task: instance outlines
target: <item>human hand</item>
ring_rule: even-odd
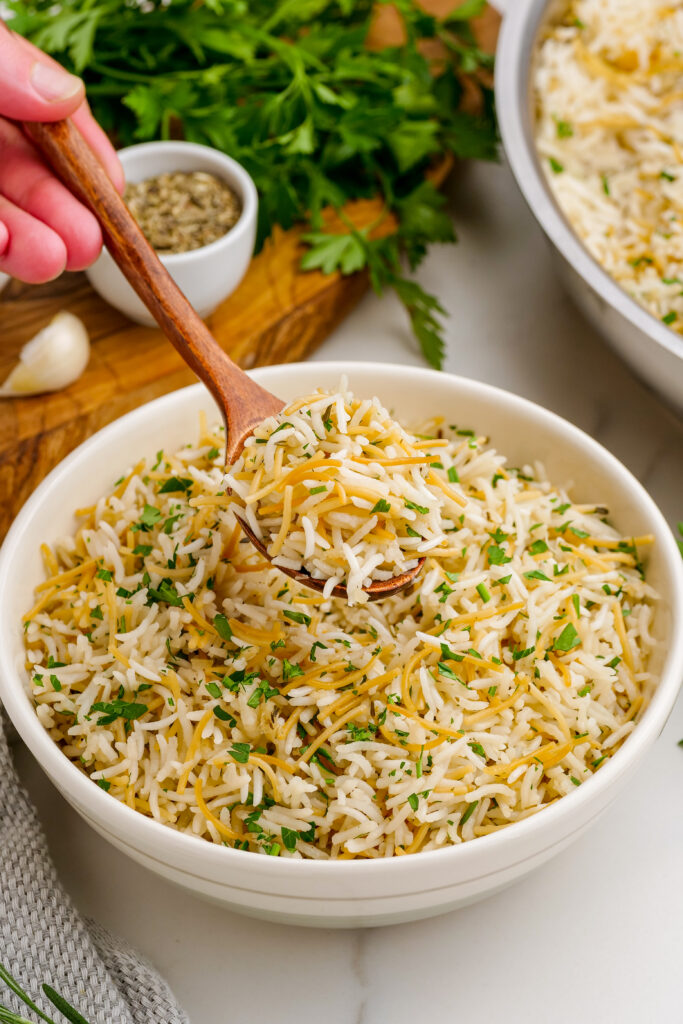
[[[71,117],[104,166],[119,191],[123,191],[124,177],[120,163],[104,132],[92,117],[85,96],[85,84],[27,41],[8,30],[0,19],[0,271],[30,283],[41,283],[55,278],[64,270],[81,270],[96,260],[102,244],[100,228],[95,218],[55,177],[13,120],[51,121]]]

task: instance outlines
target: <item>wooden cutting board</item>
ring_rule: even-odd
[[[83,319],[91,336],[92,354],[87,370],[77,382],[63,392],[24,399],[0,399],[0,540],[24,501],[42,479],[64,456],[106,423],[149,400],[193,382],[194,376],[159,330],[137,326],[106,304],[90,287],[83,274],[65,274],[56,281],[37,287],[11,282],[0,295],[0,380],[4,380],[17,358],[20,348],[61,309],[68,309]],[[366,292],[369,282],[365,272],[343,277],[338,273],[303,272],[298,268],[303,251],[298,228],[277,232],[253,261],[241,285],[207,321],[212,333],[233,359],[245,368],[304,359],[338,324]],[[382,209],[378,199],[351,203],[345,212],[359,229],[376,220]],[[477,30],[482,46],[492,53],[499,25],[498,15],[490,8],[479,20]],[[374,28],[377,44],[396,42],[396,23],[387,7]],[[423,0],[424,7],[440,15],[460,5],[461,0]],[[439,185],[450,170],[451,160],[445,159],[434,168],[433,178]],[[387,234],[394,230],[391,218],[384,219],[379,232]],[[346,228],[331,215],[328,222],[342,233]]]

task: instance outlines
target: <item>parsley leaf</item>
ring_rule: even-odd
[[[567,652],[580,645],[581,641],[577,632],[573,624],[569,623],[564,628],[560,634],[553,643],[553,650],[563,652]]]

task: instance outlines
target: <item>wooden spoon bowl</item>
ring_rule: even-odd
[[[370,586],[363,588],[368,595],[370,601],[376,601],[392,595],[411,586],[422,570],[426,560],[423,556],[414,568],[384,581],[375,581]],[[322,593],[326,583],[326,579],[317,579],[304,570],[297,570],[277,565],[279,571],[311,589]],[[252,544],[265,559],[272,560],[265,546],[242,517],[237,515],[241,528]],[[347,594],[346,587],[342,584],[338,584],[331,590],[331,596],[342,598],[346,598]]]
[[[210,391],[222,413],[226,430],[226,465],[232,465],[242,452],[246,440],[264,419],[281,411],[286,403],[252,380],[222,349],[161,262],[100,163],[72,121],[67,119],[53,122],[22,122],[21,128],[69,190],[94,214],[100,225],[107,248],[117,265],[179,353]],[[423,558],[415,569],[386,581],[375,582],[366,590],[373,601],[397,592],[412,584],[424,564]],[[314,579],[305,572],[293,572],[277,567],[313,590],[322,590],[325,582]],[[270,560],[267,550],[240,519],[246,534],[266,559]],[[333,592],[336,597],[346,597],[346,588],[339,584]]]

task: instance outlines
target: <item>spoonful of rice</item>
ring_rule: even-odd
[[[23,123],[23,130],[68,188],[91,210],[99,222],[111,256],[179,353],[211,392],[223,415],[226,432],[226,488],[231,488],[242,508],[241,524],[252,543],[283,572],[310,588],[357,603],[390,596],[412,584],[425,563],[425,552],[445,541],[441,506],[465,501],[455,492],[444,496],[442,482],[433,474],[434,450],[403,430],[376,401],[360,401],[347,392],[306,396],[289,406],[248,377],[221,348],[160,261],[93,152],[70,120],[48,123]]]

